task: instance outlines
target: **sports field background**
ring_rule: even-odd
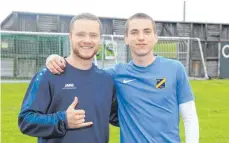
[[[229,80],[207,80],[203,81],[190,81],[196,98],[196,103],[199,120],[200,126],[200,143],[229,143]],[[2,134],[2,143],[36,143],[36,138],[29,137],[20,133],[17,123],[17,118],[20,108],[23,97],[27,88],[28,84],[1,84],[1,98],[2,120],[1,118],[2,124],[1,132]],[[110,143],[119,143],[119,129],[111,126],[110,139]],[[181,137],[184,142],[184,131],[182,121],[180,126],[181,130]]]

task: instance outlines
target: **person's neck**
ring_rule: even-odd
[[[70,56],[66,58],[66,61],[71,65],[76,68],[80,69],[81,70],[87,70],[91,68],[92,66],[92,59],[86,60],[85,60],[75,55],[71,54]]]
[[[144,56],[136,56],[136,55],[132,53],[132,56],[134,64],[141,67],[146,67],[154,62],[156,57],[154,55],[152,50],[151,52]]]

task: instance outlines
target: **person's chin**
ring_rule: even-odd
[[[138,56],[144,56],[148,54],[148,52],[146,51],[140,51],[136,53]]]
[[[83,59],[88,60],[92,59],[94,55],[92,53],[90,54],[86,53],[88,54],[80,54],[80,57]]]

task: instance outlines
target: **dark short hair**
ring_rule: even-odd
[[[100,32],[102,35],[102,24],[99,18],[96,16],[90,13],[83,13],[79,14],[73,17],[70,23],[69,33],[70,31],[71,33],[73,26],[74,22],[77,20],[90,20],[97,21],[99,23],[100,27]]]
[[[128,34],[129,27],[129,23],[131,20],[138,19],[146,19],[151,20],[153,27],[154,33],[157,34],[156,25],[154,20],[148,15],[144,13],[137,13],[131,16],[131,17],[127,19],[125,26],[125,32],[124,30],[126,37]]]

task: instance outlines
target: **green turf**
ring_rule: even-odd
[[[197,110],[199,118],[200,126],[200,143],[229,143],[229,80],[211,80],[209,81],[192,81],[191,84],[196,97],[196,102]],[[17,121],[17,115],[18,115],[23,97],[28,84],[2,84],[1,98],[2,118],[2,143],[35,143],[37,139],[21,134],[18,128]],[[118,128],[111,126],[110,139],[110,143],[119,143],[119,132]],[[181,137],[184,141],[184,136],[183,125],[181,121]]]
[[[176,59],[178,55],[177,56],[178,52],[177,54],[177,48],[176,43],[157,43],[154,47],[154,53],[161,56],[168,58]]]

